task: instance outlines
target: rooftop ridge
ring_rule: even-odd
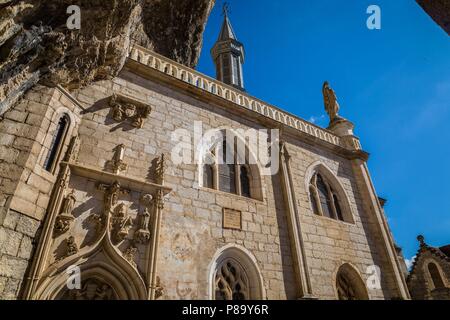
[[[134,44],[130,49],[128,58],[173,77],[177,79],[229,101],[249,110],[251,110],[275,121],[332,144],[347,149],[348,147],[338,136],[329,130],[318,126],[293,114],[265,102],[233,87],[201,73],[154,52],[151,50]]]

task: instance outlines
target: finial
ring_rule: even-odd
[[[228,15],[230,11],[230,7],[228,2],[224,2],[223,6],[222,13],[224,16],[228,16]]]
[[[417,239],[420,243],[421,248],[422,246],[426,246],[425,239],[423,235],[419,235],[418,237],[417,235]]]

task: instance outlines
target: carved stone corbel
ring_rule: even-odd
[[[158,276],[157,275],[156,280],[155,295],[155,299],[157,299],[163,296],[165,292],[164,288],[161,283],[160,277]]]
[[[113,119],[118,122],[122,122],[128,119],[131,121],[131,125],[136,128],[142,128],[144,124],[145,119],[147,119],[152,110],[151,106],[125,96],[114,94],[111,98],[110,103],[109,103],[112,110]]]
[[[61,213],[57,216],[55,223],[54,230],[56,234],[62,234],[68,231],[72,222],[74,219],[72,212],[73,209],[76,201],[76,199],[74,195],[74,191],[72,189],[72,192],[66,197],[64,199],[62,203]]]
[[[132,246],[131,246],[129,247],[128,247],[124,254],[124,258],[135,268],[137,268],[137,265],[135,261],[136,253],[137,255],[138,250],[136,247]]]
[[[66,252],[64,256],[60,258],[63,259],[69,257],[78,253],[79,250],[77,245],[73,236],[70,236],[65,240],[66,244]]]

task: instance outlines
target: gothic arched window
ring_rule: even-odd
[[[336,278],[336,285],[337,295],[339,300],[368,300],[367,288],[365,286],[364,282],[361,278],[358,273],[353,267],[348,264],[343,264],[339,269]]]
[[[225,260],[218,266],[215,278],[215,300],[249,300],[250,298],[249,282],[248,277],[245,271],[236,260],[229,258]]]
[[[256,178],[253,173],[258,170],[256,164],[252,166],[244,154],[248,151],[245,147],[245,153],[242,155],[238,154],[239,150],[235,137],[232,142],[223,139],[220,143],[215,145],[205,158],[209,157],[201,169],[203,174],[202,183],[203,181],[203,187],[210,188],[238,195],[249,198],[262,199],[261,190],[258,172]],[[226,135],[222,133],[223,138]]]
[[[70,119],[68,115],[64,114],[59,120],[55,132],[53,136],[47,156],[45,160],[44,165],[45,170],[49,171],[49,172],[53,173],[56,167],[56,164],[60,155],[67,133],[70,123]]]
[[[440,288],[444,288],[445,286],[443,280],[441,276],[438,268],[436,264],[432,262],[431,261],[428,265],[428,270],[430,275],[435,289]]]
[[[328,181],[319,173],[315,173],[310,181],[309,188],[309,196],[314,214],[331,218],[336,220],[345,221],[340,198],[338,194]]]

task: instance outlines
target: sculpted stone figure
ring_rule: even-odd
[[[72,213],[76,200],[76,199],[74,195],[74,191],[72,189],[72,192],[63,200],[60,214],[57,218],[55,224],[55,231],[58,233],[64,233],[68,231],[70,227],[71,222],[74,220],[74,216],[73,218]]]
[[[340,119],[339,115],[338,114],[340,107],[335,93],[333,89],[330,87],[328,82],[326,81],[323,85],[323,89],[322,89],[324,100],[325,109],[328,114],[330,119],[330,123],[334,122],[336,120]]]
[[[128,213],[128,209],[124,203],[120,203],[115,210],[115,214],[113,218],[113,224],[116,235],[116,240],[118,241],[122,241],[128,236],[130,227],[133,225],[132,220]]]
[[[139,219],[139,229],[136,231],[135,236],[135,241],[139,243],[143,244],[147,243],[150,239],[150,233],[149,228],[151,216],[150,211],[152,206],[153,200],[153,196],[149,194],[146,194],[141,197],[141,201],[144,206],[144,211],[140,214]]]
[[[73,236],[70,236],[67,240],[66,238],[67,251],[66,256],[76,255],[74,254],[78,253],[78,247]]]

